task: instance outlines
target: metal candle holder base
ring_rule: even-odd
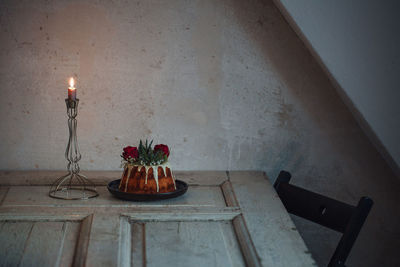
[[[65,157],[68,162],[67,169],[69,173],[58,178],[52,185],[49,192],[49,196],[54,198],[72,200],[87,199],[99,196],[94,183],[85,176],[79,173],[80,169],[78,162],[81,158],[81,155],[79,151],[76,132],[77,126],[77,121],[76,119],[79,100],[75,100],[65,99],[67,109],[69,133],[69,141],[65,153]]]

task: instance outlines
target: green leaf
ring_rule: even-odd
[[[161,151],[156,151],[152,148],[153,140],[149,141],[147,140],[146,139],[144,143],[141,139],[138,147],[138,151],[139,155],[137,159],[130,160],[129,163],[135,164],[148,165],[159,165],[164,163],[167,162],[167,156]]]

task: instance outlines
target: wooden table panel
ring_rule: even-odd
[[[145,245],[147,266],[175,266],[179,267],[194,266],[245,266],[241,254],[238,243],[231,240],[227,242],[224,241],[232,237],[234,231],[230,221],[171,221],[169,222],[149,222],[145,223]],[[143,242],[143,240],[133,240],[133,242]],[[231,258],[231,250],[232,250],[235,257]],[[232,232],[225,235],[226,230]],[[140,254],[136,257],[142,258]]]
[[[78,201],[64,200],[51,198],[48,196],[49,186],[12,186],[5,197],[2,204],[3,207],[12,206],[44,206],[55,207],[59,206],[78,207],[122,207],[145,206],[211,206],[220,207],[225,206],[225,199],[219,186],[191,186],[187,193],[181,197],[177,198],[160,201],[144,202],[131,202],[118,199],[114,197],[109,193],[107,188],[103,186],[98,186],[99,197],[87,200]]]
[[[118,172],[94,172],[87,175],[95,178],[100,196],[95,199],[67,201],[48,197],[49,186],[45,185],[55,176],[55,172],[35,172],[32,177],[27,173],[0,172],[0,219],[0,250],[2,262],[28,264],[28,258],[34,263],[55,266],[235,266],[313,266],[314,262],[290,218],[265,175],[260,172],[177,172],[178,179],[186,180],[191,185],[186,194],[175,199],[153,202],[129,202],[114,198],[107,190],[105,186]],[[8,177],[16,177],[13,183],[9,181]]]
[[[70,266],[72,264],[80,226],[80,222],[44,221],[20,221],[4,220],[1,222],[0,237],[0,266]]]
[[[0,257],[1,261],[0,266],[14,266],[19,264],[23,255],[24,251],[25,244],[33,227],[33,222],[8,222],[2,221],[0,224]]]
[[[244,219],[248,230],[257,252],[263,266],[311,266],[316,264],[311,257],[306,246],[301,238],[278,196],[265,175],[260,172],[230,172],[230,180],[238,202],[242,210]]]

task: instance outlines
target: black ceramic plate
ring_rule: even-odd
[[[187,190],[188,186],[185,182],[178,180],[175,181],[176,186],[176,190],[172,192],[153,194],[142,194],[128,193],[119,191],[119,187],[120,181],[122,179],[118,179],[111,182],[107,185],[108,191],[116,197],[121,199],[133,201],[152,201],[173,198],[183,195]]]

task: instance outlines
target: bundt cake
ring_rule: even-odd
[[[130,146],[124,147],[122,155],[124,169],[119,187],[119,191],[140,194],[153,194],[171,192],[175,191],[176,189],[175,179],[171,169],[167,162],[170,153],[168,146],[161,144],[154,146],[154,150],[151,146],[152,142],[151,140],[150,144],[146,141],[144,144],[141,140],[138,148]]]
[[[176,187],[174,178],[170,167],[166,164],[155,166],[144,166],[140,165],[126,164],[123,173],[119,188],[120,191],[132,193],[145,194],[151,194],[171,192],[175,191]]]

